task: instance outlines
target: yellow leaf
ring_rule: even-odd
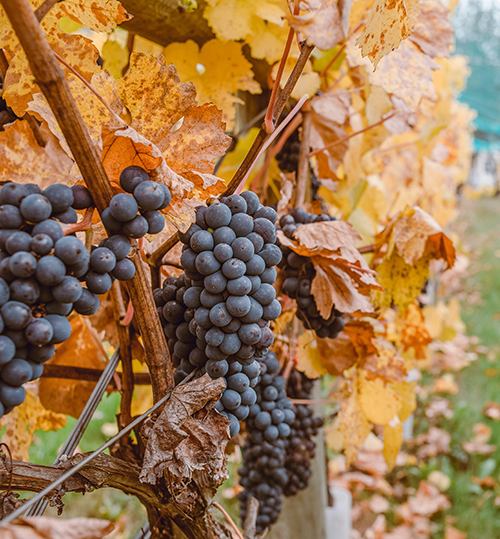
[[[325,441],[328,447],[334,451],[339,452],[343,449],[344,445],[344,437],[340,429],[340,420],[337,415],[330,426],[325,427]]]
[[[388,467],[388,471],[392,470],[396,462],[397,455],[402,444],[403,439],[402,432],[402,426],[400,422],[392,428],[390,425],[384,425],[384,443],[383,454]]]
[[[37,388],[34,384],[30,384],[25,388],[27,389],[25,401],[19,406],[15,407],[13,411],[0,420],[0,428],[5,426],[6,430],[2,436],[2,442],[8,445],[12,453],[14,459],[29,462],[29,448],[31,444],[33,436],[36,430],[57,430],[66,426],[67,418],[65,414],[55,413],[47,409],[42,405],[38,396]]]
[[[362,410],[368,420],[376,424],[383,425],[388,424],[401,409],[401,401],[400,396],[381,379],[367,380],[365,374],[361,374],[358,379],[359,402]]]
[[[103,58],[103,69],[107,70],[115,79],[121,78],[123,69],[128,63],[129,57],[129,53],[127,49],[123,47],[116,41],[108,39],[103,46],[101,53],[101,57]]]
[[[399,394],[401,401],[401,408],[397,415],[402,423],[415,411],[416,407],[416,394],[415,392],[416,382],[402,382],[400,383],[391,383],[390,386],[392,388]]]
[[[316,339],[314,331],[308,330],[299,336],[297,354],[297,363],[296,365],[298,370],[305,373],[307,377],[313,379],[318,378],[327,373],[327,372],[322,363],[319,353]]]
[[[284,45],[288,31],[284,23],[284,18],[288,12],[286,0],[261,0],[257,2],[250,0],[208,0],[204,15],[218,38],[223,41],[234,41],[243,40],[250,44],[253,58],[265,59],[270,63],[276,62],[283,53]]]
[[[368,56],[376,67],[381,58],[397,48],[403,40],[409,36],[416,22],[418,9],[419,0],[376,0],[371,12],[370,17],[363,31],[355,43],[361,47],[363,56]]]
[[[254,80],[250,62],[243,55],[241,43],[231,42],[225,43],[216,39],[214,39],[204,44],[200,50],[194,41],[189,40],[184,43],[174,43],[166,47],[163,52],[166,62],[174,64],[181,80],[194,83],[200,102],[212,102],[223,111],[225,121],[232,127],[235,115],[234,105],[242,101],[235,95],[239,90],[248,91],[253,94],[261,93],[260,85]]]

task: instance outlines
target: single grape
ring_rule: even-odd
[[[32,375],[30,381],[36,380],[42,376],[44,369],[43,365],[27,360],[30,365],[32,369]]]
[[[49,344],[42,346],[28,345],[28,358],[35,363],[42,364],[50,360],[54,356],[55,352],[55,348],[53,344]]]
[[[50,322],[53,328],[54,333],[52,338],[49,344],[59,344],[65,341],[70,337],[72,330],[71,324],[66,317],[58,315],[50,314],[45,317],[46,321]]]
[[[13,341],[8,337],[4,335],[0,335],[0,365],[4,365],[14,358],[16,351],[16,347]]]
[[[198,287],[192,287],[187,289],[184,295],[183,300],[186,306],[190,309],[196,309],[201,306],[200,295],[203,289],[204,288]]]
[[[165,225],[165,219],[162,214],[158,211],[142,211],[142,215],[148,223],[148,234],[158,234],[164,229]]]
[[[147,180],[140,183],[134,190],[133,195],[139,206],[145,210],[158,210],[162,205],[164,201],[165,195],[163,188],[157,183],[153,181]]]
[[[231,295],[236,296],[241,296],[246,295],[250,293],[252,289],[252,283],[250,279],[246,276],[241,276],[241,277],[234,279],[229,280],[227,283],[227,290]]]
[[[45,345],[49,343],[52,339],[54,335],[54,330],[50,322],[43,318],[37,318],[32,320],[30,324],[26,327],[25,332],[26,337],[29,343],[39,346]]]
[[[171,201],[171,193],[169,189],[166,185],[162,184],[159,184],[160,186],[163,190],[164,194],[164,198],[163,202],[159,208],[158,209],[158,210],[162,210],[166,208],[170,205]]]
[[[222,328],[223,332],[228,334],[237,333],[237,332],[241,326],[241,321],[237,318],[233,318],[230,323]]]
[[[115,268],[116,264],[116,258],[113,252],[109,249],[105,247],[99,247],[93,251],[90,256],[90,265],[93,270],[99,273],[109,273]]]
[[[250,214],[248,215],[253,215],[257,210],[259,208],[260,202],[258,197],[254,192],[250,191],[244,191],[246,192],[242,192],[240,196],[245,200],[247,204],[247,208],[246,213]]]
[[[125,235],[131,238],[138,239],[144,237],[148,233],[149,225],[147,220],[141,215],[138,215],[129,221],[124,223],[122,229]]]
[[[230,228],[226,226],[227,227],[222,227],[215,230],[213,234],[214,244],[217,245],[222,243],[224,244],[231,245],[234,240],[236,239],[236,235],[234,231]]]
[[[74,197],[73,192],[71,188],[63,184],[53,184],[46,188],[43,194],[48,200],[52,207],[52,211],[55,213],[59,213],[64,212],[72,206],[74,202]]]
[[[195,264],[196,266],[196,270],[201,274],[206,276],[212,274],[216,272],[220,269],[221,265],[217,260],[214,255],[212,251],[204,251],[197,255]]]
[[[305,223],[305,222],[307,218],[307,212],[302,208],[297,208],[293,209],[291,214],[294,219],[296,223]]]
[[[222,342],[224,338],[225,334],[220,329],[216,327],[212,327],[212,328],[208,330],[205,336],[205,340],[207,344],[215,347],[219,346]]]
[[[257,275],[257,276],[262,274],[266,268],[266,264],[263,259],[259,254],[255,254],[246,264],[246,269],[247,275]]]
[[[201,328],[206,329],[210,329],[213,325],[210,315],[211,311],[216,308],[209,309],[202,307],[196,308],[195,317],[195,321]],[[231,316],[227,312],[227,317]],[[222,316],[221,321],[224,322],[223,318]]]
[[[236,354],[241,347],[241,342],[236,332],[231,334],[224,334],[223,342],[219,345],[222,352],[228,355]]]
[[[265,306],[270,304],[274,300],[276,296],[276,290],[272,285],[267,283],[263,283],[257,292],[253,294],[253,298],[258,301],[261,305]]]
[[[26,186],[18,183],[11,182],[2,186],[0,190],[0,204],[6,204],[13,205],[17,207],[21,204],[22,200],[30,194],[30,193]]]
[[[28,342],[26,338],[24,333],[24,329],[18,330],[4,329],[3,334],[5,336],[12,340],[17,349],[27,346]]]
[[[82,210],[94,205],[94,202],[90,193],[86,186],[78,184],[71,187],[73,195],[73,200],[72,207],[77,210]]]
[[[40,288],[36,280],[31,278],[32,279],[17,279],[13,281],[10,285],[10,296],[12,300],[31,305],[35,303],[39,297],[40,293]]]
[[[24,402],[26,395],[26,391],[22,386],[18,387],[14,387],[10,385],[4,383],[0,383],[0,400],[5,408],[9,408],[18,406]]]
[[[133,193],[136,187],[141,183],[149,180],[149,175],[145,170],[138,166],[133,165],[125,168],[121,173],[119,179],[120,185],[124,191],[129,193]]]
[[[121,281],[127,281],[133,278],[136,272],[135,264],[129,259],[124,259],[117,262],[115,268],[111,271],[112,276]]]
[[[6,282],[10,282],[14,280],[15,278],[10,269],[10,257],[8,257],[1,260],[0,265],[0,278]]]
[[[58,258],[68,265],[78,264],[89,258],[88,253],[82,241],[73,236],[66,236],[56,241],[54,249],[55,255]]]
[[[183,244],[188,245],[189,245],[190,239],[194,233],[200,230],[202,230],[203,229],[196,224],[194,222],[184,234],[180,231],[178,231],[178,237]]]
[[[223,292],[226,288],[227,280],[224,276],[220,270],[204,278],[204,286],[207,292],[214,294],[219,294]]]
[[[13,330],[19,330],[25,328],[30,322],[32,317],[31,310],[24,304],[20,302],[11,300],[7,302],[1,307],[0,312],[6,327],[7,327]]]
[[[83,315],[89,315],[93,314],[97,311],[99,307],[100,301],[97,295],[91,292],[87,289],[83,288],[81,298],[73,304],[73,306],[76,312]]]
[[[272,223],[276,223],[277,219],[277,214],[275,210],[271,207],[267,206],[263,206],[256,211],[254,215],[253,214],[254,219],[260,218],[264,218],[268,220]]]
[[[252,243],[254,247],[254,252],[257,253],[262,249],[264,245],[264,241],[262,237],[258,234],[256,232],[252,232],[246,236],[246,240],[247,239],[252,242]]]
[[[190,240],[190,245],[191,249],[197,253],[200,253],[204,251],[209,251],[213,250],[214,246],[214,242],[213,237],[211,233],[205,230],[201,230],[194,233]]]
[[[38,223],[49,218],[52,213],[52,207],[49,201],[45,196],[38,194],[32,194],[25,197],[20,204],[20,210],[22,215],[25,220],[31,223]]]
[[[270,414],[267,412],[261,412],[256,415],[254,422],[255,427],[261,430],[265,430],[270,426],[272,422],[272,418]]]
[[[107,249],[111,250],[115,256],[116,260],[119,261],[127,257],[131,251],[131,247],[130,242],[125,236],[119,235],[115,235],[105,240],[104,245]]]
[[[229,225],[232,216],[231,211],[225,204],[215,203],[208,207],[205,213],[205,221],[210,228],[215,229]]]
[[[220,303],[210,309],[209,313],[209,317],[212,324],[218,327],[223,327],[227,325],[231,322],[232,318],[227,309],[225,303]]]
[[[261,284],[261,280],[259,276],[252,275],[247,275],[248,279],[251,281],[252,287],[250,292],[248,293],[251,295],[253,294],[260,288]]]
[[[73,309],[73,303],[62,303],[58,301],[53,300],[45,305],[45,309],[47,314],[55,314],[63,316],[69,316],[69,315]]]
[[[5,204],[0,206],[0,228],[6,229],[7,228],[20,228],[23,223],[23,219],[19,210],[17,207],[9,204]]]
[[[241,404],[238,408],[234,410],[234,415],[237,419],[241,421],[246,419],[248,417],[249,413],[249,407],[245,405]]]
[[[246,296],[231,296],[227,298],[226,303],[226,307],[228,312],[233,316],[238,317],[242,317],[246,315],[250,311],[251,307],[251,302],[249,297],[245,295]]]
[[[107,229],[111,231],[116,232],[120,231],[122,226],[122,222],[114,218],[111,212],[110,208],[106,208],[101,215],[101,219],[103,224]]]
[[[255,250],[252,242],[248,239],[244,237],[238,237],[231,245],[235,258],[239,259],[245,262],[249,261],[254,255]]]
[[[253,297],[250,297],[251,307],[247,314],[241,317],[241,321],[246,324],[250,323],[254,323],[261,319],[263,314],[263,308],[260,303],[256,301]]]
[[[210,294],[205,288],[200,295],[200,300],[203,306],[204,307],[210,309],[216,305],[224,301],[222,295],[220,294]]]
[[[266,243],[274,244],[276,240],[276,225],[267,219],[263,218],[258,218],[254,220],[254,231],[261,235]],[[278,247],[279,252],[281,252]]]
[[[226,375],[230,366],[226,360],[215,361],[210,359],[206,362],[205,367],[207,374],[213,379],[220,378]]]
[[[31,240],[31,235],[21,231],[16,231],[8,237],[5,243],[5,247],[7,252],[12,255],[17,252],[25,251],[29,251]]]
[[[241,394],[247,389],[249,388],[250,381],[248,377],[243,373],[238,373],[231,376],[227,378],[227,387],[236,391]]]
[[[279,436],[279,429],[275,425],[271,425],[266,429],[264,433],[264,437],[268,442],[272,442],[278,438]]]
[[[224,204],[230,209],[232,214],[241,213],[247,213],[247,203],[243,197],[239,195],[231,195],[225,199]]]
[[[205,353],[208,359],[210,359],[214,361],[219,361],[227,359],[228,355],[228,354],[224,353],[219,347],[215,347],[208,345],[205,348]]]
[[[70,206],[65,212],[57,213],[53,214],[53,217],[61,222],[65,224],[74,224],[78,222],[78,215],[76,211],[72,208]]]
[[[23,278],[27,278],[34,274],[36,269],[37,262],[35,257],[31,253],[27,252],[20,251],[15,253],[10,257],[9,262],[9,266],[10,270],[15,277]]]
[[[270,385],[263,390],[262,395],[264,399],[269,401],[273,401],[277,400],[278,396],[278,391],[274,386]]]
[[[56,301],[63,303],[73,303],[79,300],[83,292],[83,288],[79,281],[75,277],[69,276],[65,276],[62,281],[52,288],[52,293]]]
[[[262,335],[262,330],[257,324],[253,323],[251,324],[242,324],[241,328],[239,329],[238,334],[242,342],[248,345],[254,345],[258,343],[261,339]]]
[[[117,220],[121,222],[126,222],[131,220],[137,215],[138,209],[138,205],[135,198],[129,194],[125,193],[121,193],[116,195],[111,199],[109,207],[112,216]]]
[[[221,263],[223,263],[233,257],[233,252],[232,247],[227,244],[223,243],[219,243],[221,244],[216,245],[213,251],[214,251],[214,255],[217,260]]]
[[[249,407],[254,405],[255,404],[257,400],[257,396],[255,390],[250,387],[240,394],[241,396],[241,404]]]
[[[89,271],[85,278],[88,290],[93,293],[98,295],[107,293],[111,289],[112,281],[110,275],[106,273],[104,274],[97,273],[93,271]]]
[[[39,255],[43,256],[49,254],[53,247],[54,243],[51,237],[45,234],[37,234],[31,239],[29,250],[34,252]]]
[[[222,274],[229,279],[236,279],[245,275],[246,269],[246,264],[242,261],[236,258],[232,258],[224,263],[222,266]]]
[[[237,237],[242,237],[246,236],[254,231],[254,222],[253,218],[249,215],[245,213],[240,213],[233,215],[231,220],[230,227],[235,233]]]
[[[163,315],[166,320],[171,323],[176,324],[180,323],[183,319],[184,312],[184,308],[181,304],[174,300],[171,300],[164,305],[163,311]]]
[[[236,391],[230,389],[226,389],[222,394],[221,401],[223,405],[226,410],[234,410],[240,406],[241,402],[241,398],[240,394]]]
[[[181,256],[181,264],[186,272],[192,272],[196,271],[196,261],[198,254],[190,249],[186,249]]]

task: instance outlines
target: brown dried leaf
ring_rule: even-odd
[[[361,237],[351,224],[341,220],[335,221],[326,221],[301,225],[294,231],[293,236],[304,250],[304,256],[311,256],[315,254],[324,254],[323,251],[337,251],[340,247],[347,246],[352,246],[355,242],[359,241]]]
[[[0,132],[0,182],[13,181],[21,183],[36,183],[43,189],[54,183],[70,184],[69,177],[73,162],[63,150],[54,136],[47,132],[49,143],[44,147],[39,146],[27,121],[18,120],[4,128],[4,131]]]
[[[497,402],[491,401],[485,404],[482,410],[483,415],[487,417],[496,421],[500,420],[500,406]]]
[[[423,314],[416,303],[412,303],[408,308],[404,316],[404,321],[400,328],[401,336],[401,343],[405,352],[412,347],[415,352],[415,359],[425,359],[427,345],[431,343],[432,339],[426,328]]]
[[[101,539],[113,531],[115,525],[109,521],[91,518],[84,518],[62,519],[42,516],[38,517],[18,518],[0,528],[0,539]]]
[[[180,483],[186,479],[190,480],[194,471],[210,472],[215,487],[219,486],[226,477],[224,449],[229,439],[229,421],[212,408],[226,386],[223,379],[212,380],[207,374],[196,380],[176,387],[157,420],[149,436],[140,478],[142,482],[153,484],[167,471]]]
[[[355,43],[361,47],[362,55],[368,56],[376,67],[378,63],[381,59],[399,46],[403,40],[409,36],[416,22],[417,18],[418,6],[419,0],[375,0],[369,19],[363,31]]]
[[[106,356],[100,338],[85,317],[78,315],[71,319],[72,331],[70,338],[58,347],[55,356],[50,360],[50,364],[84,367],[99,369],[104,369]],[[39,396],[42,403],[47,409],[66,414],[78,418],[95,386],[95,382],[75,380],[63,380],[55,378],[46,378],[42,377],[40,381]]]
[[[441,494],[437,488],[426,481],[421,481],[418,489],[416,495],[409,498],[408,501],[409,507],[413,514],[429,517],[438,511],[445,510],[451,507],[451,504],[445,495]]]
[[[358,358],[355,348],[347,332],[342,332],[334,339],[317,339],[317,346],[321,363],[330,375],[341,375],[345,370],[350,368],[357,362]]]
[[[449,19],[450,10],[439,0],[420,0],[420,8],[416,24],[411,34],[408,39],[418,45],[423,52],[433,57],[449,57],[453,44],[453,29]]]
[[[339,125],[343,125],[347,120],[351,103],[351,94],[347,89],[343,88],[314,97],[310,102],[312,110],[314,114],[320,116],[326,120],[333,122]]]
[[[288,15],[287,18],[292,28],[301,33],[306,37],[308,44],[313,45],[322,50],[328,50],[332,48],[343,40],[345,36],[342,27],[337,0],[303,0],[300,8],[308,12],[302,15]]]

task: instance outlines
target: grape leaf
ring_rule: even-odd
[[[399,46],[403,40],[409,36],[416,22],[417,18],[419,0],[375,0],[369,19],[363,31],[357,39],[356,44],[361,47],[362,55],[368,57],[376,67],[381,59]]]
[[[13,459],[29,462],[29,448],[32,442],[34,434],[36,430],[57,430],[64,427],[67,422],[67,416],[63,413],[56,413],[45,407],[41,402],[38,396],[38,389],[36,384],[28,384],[26,387],[26,399],[22,404],[14,408],[12,412],[4,416],[0,421],[0,428],[7,427],[2,436],[2,442],[8,445],[12,453]]]
[[[388,467],[388,472],[393,469],[396,462],[396,458],[403,441],[403,431],[401,423],[399,423],[393,427],[388,424],[384,425],[383,429],[384,435],[384,443],[383,454]]]
[[[241,99],[236,95],[238,91],[247,91],[253,94],[261,93],[260,85],[253,79],[252,65],[245,57],[242,50],[242,44],[234,42],[225,43],[215,39],[206,42],[201,48],[191,39],[184,43],[173,43],[167,46],[162,53],[167,63],[174,64],[181,80],[193,82],[198,93],[198,99],[202,102],[212,102],[223,111],[223,117],[229,128],[233,126],[235,115],[235,104],[242,103]]]
[[[326,51],[333,48],[345,38],[344,31],[342,27],[338,4],[337,0],[303,0],[301,3],[301,9],[307,12],[300,15],[286,15],[291,27],[305,36],[308,44],[316,46],[318,49]]]
[[[328,373],[332,375],[342,375],[344,371],[352,367],[358,361],[358,357],[356,350],[348,333],[343,331],[334,339],[324,338],[326,339],[317,339],[317,345],[322,364]]]
[[[324,365],[324,356],[320,351],[314,331],[310,330],[307,330],[299,336],[298,342],[296,362],[296,366],[298,370],[306,374],[307,378],[314,379],[319,378],[328,372]]]
[[[425,322],[423,314],[416,303],[409,304],[409,306],[404,315],[404,320],[400,327],[401,339],[401,343],[405,351],[413,348],[415,352],[415,359],[425,359],[427,346],[433,341],[425,326]]]
[[[397,392],[395,391],[379,377],[372,380],[368,380],[365,372],[361,370],[358,380],[359,402],[361,409],[368,420],[379,425],[387,425],[401,409],[401,399]]]

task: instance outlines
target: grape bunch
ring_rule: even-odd
[[[283,271],[284,280],[283,285],[283,293],[297,301],[297,316],[302,322],[305,328],[314,330],[319,338],[336,338],[344,327],[344,322],[339,311],[333,308],[328,319],[323,319],[318,310],[313,296],[311,292],[311,285],[315,275],[315,269],[309,258],[299,255],[288,247],[280,245],[283,254],[283,258],[279,266]],[[308,213],[300,208],[295,208],[290,215],[285,215],[279,220],[284,234],[291,238],[294,230],[301,224],[331,220],[335,220],[335,218],[324,214],[318,215]]]
[[[105,209],[101,216],[103,223],[109,231],[121,234],[130,238],[140,239],[147,234],[156,234],[162,231],[165,225],[165,219],[159,210],[167,208],[171,201],[171,195],[168,187],[160,183],[150,180],[148,173],[139,166],[129,166],[122,171],[119,179],[121,188],[127,192],[117,194],[111,199],[109,207]]]
[[[295,130],[285,142],[282,149],[276,154],[276,158],[279,168],[284,172],[293,172],[297,171],[299,158],[300,145],[299,134],[298,130]]]
[[[288,474],[288,480],[284,490],[285,496],[294,496],[298,491],[307,488],[312,473],[310,462],[314,458],[316,445],[313,439],[323,425],[323,420],[319,417],[314,417],[313,409],[307,405],[294,405],[295,419],[291,425],[291,431],[288,441],[285,464]],[[310,399],[313,386],[313,381],[306,377],[303,373],[293,370],[290,377],[287,391],[290,398],[299,399]]]
[[[178,235],[184,244],[181,262],[190,285],[183,294],[182,299],[187,311],[194,312],[194,317],[181,332],[189,330],[192,336],[189,343],[189,361],[193,367],[203,367],[212,378],[226,377],[227,387],[221,398],[221,409],[231,421],[231,436],[239,431],[239,421],[247,418],[252,386],[256,384],[259,372],[255,359],[264,356],[275,338],[269,324],[282,313],[273,285],[276,278],[276,266],[281,260],[281,250],[276,244],[276,211],[261,205],[257,196],[252,192],[245,192],[240,195],[233,195],[209,206],[197,208],[196,221],[187,232]],[[176,330],[176,338],[182,337],[179,326]],[[187,352],[188,346],[181,347]]]
[[[245,520],[247,502],[250,497],[254,497],[260,501],[256,528],[259,533],[276,521],[281,510],[283,490],[288,482],[288,474],[285,467],[287,442],[295,417],[291,401],[287,398],[285,388],[286,380],[278,374],[280,365],[274,353],[270,351],[261,361],[261,378],[256,388],[257,400],[250,408],[249,416],[246,422],[247,438],[243,451],[243,465],[239,471],[241,486],[245,488],[239,495],[241,520]]]

